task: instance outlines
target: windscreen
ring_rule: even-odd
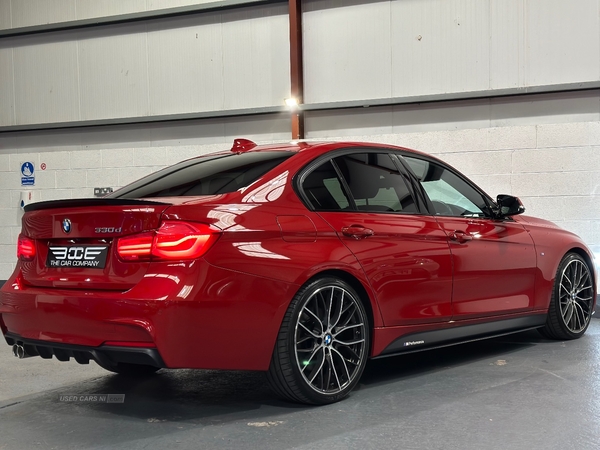
[[[290,152],[276,151],[264,151],[222,155],[216,155],[184,161],[156,172],[130,184],[107,196],[114,198],[141,198],[214,195],[232,192],[247,186],[294,154]]]

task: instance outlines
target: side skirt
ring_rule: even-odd
[[[391,343],[377,356],[371,359],[376,359],[439,348],[497,337],[543,327],[546,322],[547,314],[537,314],[529,316],[470,325],[456,326],[448,328],[410,334],[402,336]]]

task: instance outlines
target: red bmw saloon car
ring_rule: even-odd
[[[597,290],[592,254],[579,237],[547,221],[523,215],[524,209],[518,198],[500,194],[495,201],[458,171],[436,158],[409,149],[369,143],[293,143],[264,146],[239,138],[230,150],[184,161],[152,174],[99,199],[76,199],[34,203],[26,207],[18,243],[18,261],[15,271],[0,291],[0,327],[15,355],[89,363],[90,359],[109,371],[131,376],[148,375],[164,368],[234,369],[264,371],[275,392],[288,400],[311,404],[327,404],[346,397],[359,381],[367,360],[533,329],[552,339],[576,339],[585,333],[594,310]]]

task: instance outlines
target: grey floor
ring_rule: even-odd
[[[535,331],[487,341],[371,362],[358,389],[343,402],[323,407],[305,407],[279,401],[269,390],[261,373],[252,373],[179,370],[159,372],[156,376],[141,382],[128,381],[105,372],[93,363],[88,366],[33,358],[18,360],[12,356],[8,346],[0,346],[0,449],[72,448],[183,449],[519,449],[561,449],[600,450],[600,320],[594,319],[586,336],[578,341],[560,342],[543,340]],[[60,402],[60,395],[125,394],[124,404]]]

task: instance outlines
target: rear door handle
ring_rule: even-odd
[[[459,243],[464,243],[473,239],[473,237],[465,232],[460,230],[455,230],[449,236],[450,240],[455,241]]]
[[[342,232],[344,236],[351,237],[358,240],[372,236],[375,234],[373,230],[359,225],[353,225],[342,228]]]

